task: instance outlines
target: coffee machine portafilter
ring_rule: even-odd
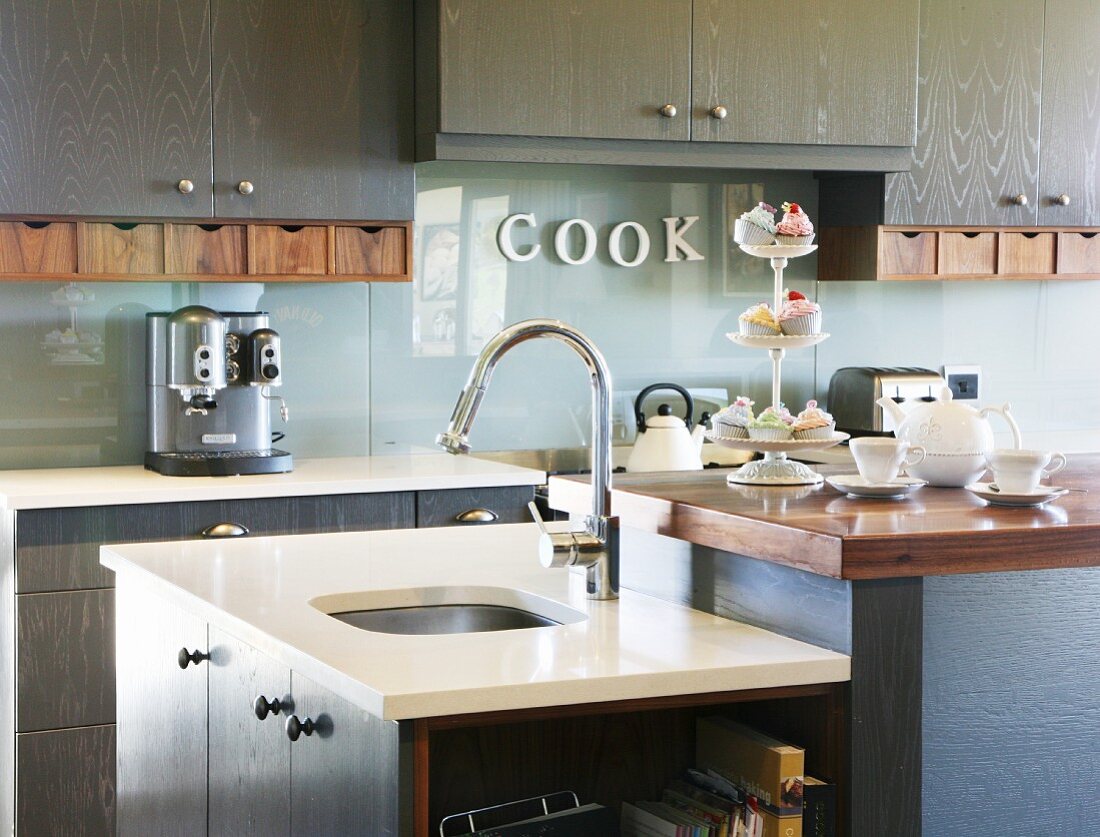
[[[145,468],[173,476],[208,476],[289,472],[292,468],[292,455],[272,447],[270,401],[279,401],[282,420],[288,419],[285,402],[270,390],[282,384],[282,362],[280,336],[270,326],[267,312],[218,312],[203,306],[188,306],[171,313],[147,313],[147,368],[148,448],[145,457]]]

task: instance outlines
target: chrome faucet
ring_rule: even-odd
[[[540,543],[540,561],[545,567],[582,566],[586,568],[588,598],[605,600],[618,598],[619,552],[618,519],[609,516],[612,466],[611,453],[611,377],[605,359],[589,338],[569,325],[553,319],[530,319],[505,327],[487,343],[476,360],[466,385],[459,396],[447,430],[436,438],[436,444],[455,455],[470,452],[468,435],[497,363],[511,348],[530,339],[553,338],[566,343],[582,358],[589,372],[592,390],[592,513],[586,517],[584,530],[577,532],[548,532],[532,502],[529,507],[542,532]]]

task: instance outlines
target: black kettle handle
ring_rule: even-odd
[[[675,391],[682,396],[686,404],[686,412],[685,423],[687,427],[691,428],[694,409],[694,401],[688,390],[678,384],[670,383],[655,383],[644,388],[637,396],[634,403],[634,409],[638,432],[644,433],[646,429],[646,420],[642,408],[645,398],[654,391],[666,389]]]

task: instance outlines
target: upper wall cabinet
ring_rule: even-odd
[[[1094,46],[1100,37],[1100,5],[1091,0],[972,0],[922,0],[921,9],[919,132],[911,171],[886,177],[886,223],[930,225],[1100,225],[1100,63]]]
[[[895,171],[908,165],[915,136],[918,4],[908,0],[793,0],[780,11],[746,0],[585,0],[417,0],[417,153],[419,159],[462,159]]]
[[[407,0],[330,0],[304,3],[299,0],[211,0],[213,53],[215,210],[218,217],[408,219],[413,215],[412,130],[412,9]]]
[[[693,140],[766,143],[884,146],[913,146],[915,130],[918,4],[909,0],[794,0],[779,7],[763,3],[722,0],[694,0],[692,87],[695,101],[691,116]]]
[[[436,0],[438,4],[439,52],[439,127],[442,132],[504,135],[689,140],[689,121],[692,0],[635,0],[628,6],[604,0]]]
[[[208,216],[212,213],[211,164],[210,32],[207,0],[79,0],[0,0],[0,214]],[[183,180],[192,181],[193,189],[185,196],[176,187]]]
[[[412,9],[404,0],[249,0],[79,0],[0,0],[0,214],[391,220],[413,217],[412,129]]]

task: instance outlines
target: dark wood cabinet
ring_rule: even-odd
[[[531,522],[532,518],[526,504],[534,499],[534,486],[506,487],[421,491],[417,493],[417,526],[421,528],[462,525],[484,525],[488,523],[510,523]]]
[[[696,141],[875,146],[913,146],[915,141],[918,4],[905,0],[793,0],[780,9],[764,4],[724,0],[695,0],[693,6],[691,139]]]
[[[59,214],[153,216],[209,216],[213,210],[211,183],[210,24],[206,0],[83,0],[73,3],[44,0],[1,0],[0,5],[0,205],[0,214]],[[185,196],[176,187],[183,178],[193,182],[194,190]]]
[[[284,722],[292,708],[290,670],[212,625],[209,629],[211,659],[208,664],[209,706],[207,725],[209,745],[208,783],[208,810],[209,834],[230,836],[251,834],[278,837],[289,834],[291,810],[290,779],[290,741],[284,730]],[[254,705],[259,696],[270,702],[278,701],[278,710],[273,710],[263,719],[258,718]]]
[[[413,216],[412,127],[412,7],[406,0],[336,0],[301,2],[294,0],[264,0],[243,6],[236,0],[211,0],[215,211],[219,217],[406,219]],[[251,183],[251,192],[242,195],[241,182]]]

